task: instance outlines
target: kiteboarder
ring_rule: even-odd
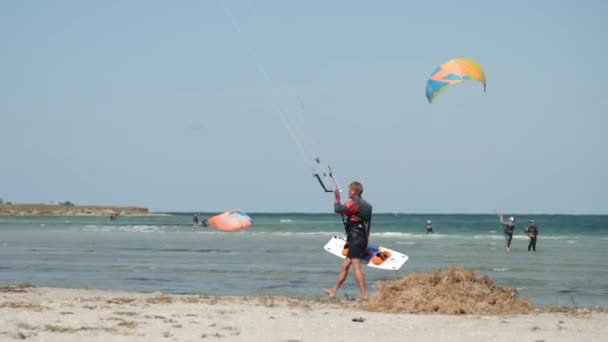
[[[334,209],[335,213],[342,215],[344,226],[346,231],[348,251],[346,257],[341,266],[341,270],[337,278],[335,285],[330,289],[324,289],[324,292],[331,297],[335,297],[336,293],[347,277],[351,265],[353,266],[355,274],[355,279],[360,291],[360,298],[364,300],[367,299],[367,295],[364,275],[361,266],[361,260],[366,256],[371,224],[372,210],[372,206],[361,197],[364,188],[360,182],[355,181],[349,184],[349,190],[348,195],[350,200],[343,204],[341,204],[340,192],[338,188],[334,192],[335,198]]]
[[[192,220],[193,224],[193,226],[197,226],[199,222],[198,216],[196,215],[195,214]]]
[[[536,251],[536,244],[538,233],[538,228],[535,223],[535,221],[531,219],[528,224],[525,228],[524,231],[528,236],[530,238],[528,246],[528,251],[532,250],[531,249],[532,247],[533,251]]]
[[[510,247],[513,235],[513,232],[515,228],[515,219],[512,215],[507,221],[504,221],[502,212],[498,213],[500,221],[503,226],[504,230],[505,242],[505,250],[510,253]]]
[[[427,234],[432,234],[433,232],[433,225],[431,221],[432,220],[427,220],[426,229]]]

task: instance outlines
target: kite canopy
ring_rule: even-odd
[[[454,58],[442,64],[434,70],[427,82],[426,89],[426,96],[429,102],[432,103],[433,99],[448,87],[469,80],[479,81],[483,83],[485,93],[486,85],[486,80],[485,75],[480,65],[476,62],[470,59],[464,58]]]
[[[234,210],[227,211],[221,214],[216,215],[212,217],[207,220],[208,225],[214,229],[224,231],[231,231],[243,229],[252,226],[253,222],[251,218],[244,212],[238,209],[232,209]]]

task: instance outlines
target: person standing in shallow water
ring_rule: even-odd
[[[532,250],[530,249],[532,248],[534,252],[535,250],[536,252],[536,244],[538,233],[538,228],[536,225],[534,220],[530,220],[524,231],[528,236],[529,238],[528,251]]]
[[[505,242],[505,250],[510,253],[511,248],[510,248],[513,236],[513,232],[515,228],[515,219],[512,215],[506,222],[503,218],[503,216],[502,212],[499,212],[499,217],[500,221],[503,226],[504,230]]]
[[[427,234],[432,234],[433,232],[433,225],[431,221],[432,220],[427,220],[426,229]]]
[[[372,206],[361,197],[363,191],[363,187],[361,183],[355,181],[349,184],[349,191],[348,196],[351,199],[342,205],[339,190],[334,191],[335,197],[334,212],[343,216],[344,226],[346,231],[348,251],[346,257],[341,266],[341,269],[334,286],[330,289],[324,289],[324,292],[331,297],[335,297],[336,293],[347,277],[351,264],[355,273],[355,279],[360,291],[360,298],[364,300],[367,299],[367,295],[364,274],[361,268],[361,261],[367,254],[367,248],[370,232],[372,212]]]

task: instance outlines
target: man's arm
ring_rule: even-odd
[[[356,205],[351,201],[346,202],[343,206],[339,201],[334,203],[334,209],[335,213],[348,216],[350,215],[354,215],[358,210],[359,205]]]
[[[343,206],[340,201],[341,201],[340,191],[341,190],[337,189],[334,192],[335,197],[334,208],[334,212],[338,214],[345,215],[352,215],[356,213],[358,209],[359,206],[354,204],[352,201],[348,201]]]

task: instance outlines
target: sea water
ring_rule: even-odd
[[[40,286],[214,295],[283,295],[299,297],[322,297],[322,288],[333,286],[342,261],[323,250],[323,246],[333,235],[342,235],[344,230],[339,216],[333,214],[249,213],[255,222],[252,228],[235,232],[220,232],[191,224],[194,213],[171,213],[163,216],[123,217],[111,222],[107,217],[0,217],[0,284],[13,284],[27,282]],[[409,259],[401,270],[393,271],[364,268],[366,280],[373,295],[373,283],[401,278],[417,272],[431,272],[457,265],[472,269],[479,275],[488,275],[500,285],[518,289],[520,297],[526,297],[538,305],[591,306],[608,307],[608,216],[530,215],[516,215],[517,225],[510,253],[505,252],[503,230],[495,215],[444,215],[374,214],[371,242],[408,254]],[[523,224],[534,218],[540,230],[536,252],[527,251],[528,238],[523,232]],[[357,297],[358,292],[351,274],[340,291]],[[433,221],[435,233],[427,235],[425,225],[428,219]]]

